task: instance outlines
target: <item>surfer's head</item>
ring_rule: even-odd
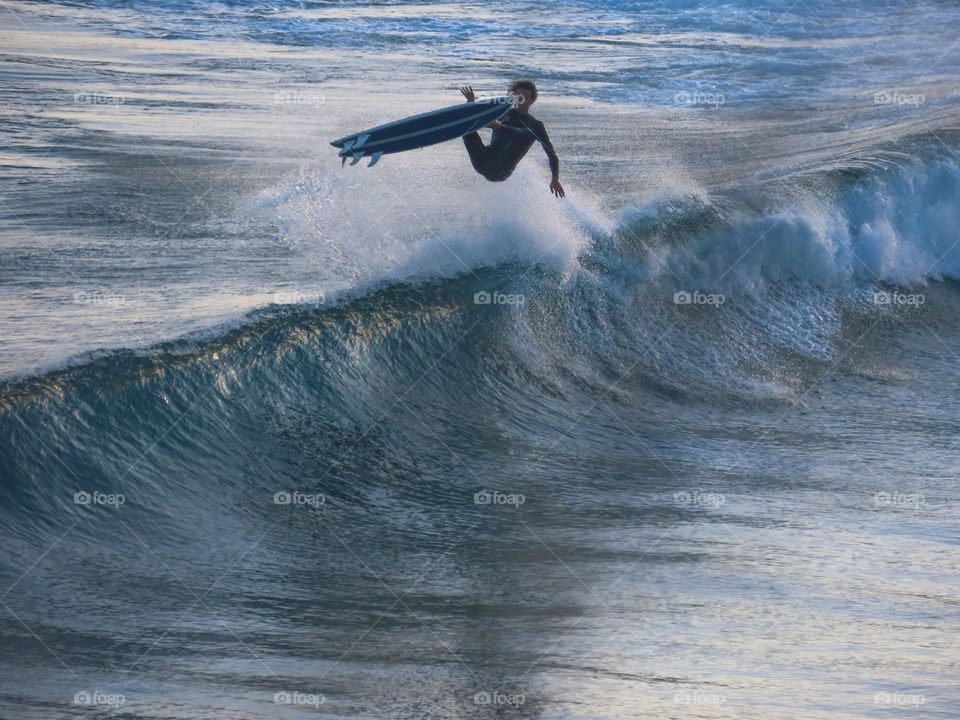
[[[519,110],[524,111],[528,109],[537,100],[537,90],[535,84],[529,80],[517,80],[512,82],[508,89],[508,93],[512,95],[516,98],[516,106]]]

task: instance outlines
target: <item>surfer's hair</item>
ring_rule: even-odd
[[[530,80],[515,80],[509,87],[508,92],[513,93],[521,89],[529,91],[531,94],[531,103],[537,100],[538,93],[535,84]]]

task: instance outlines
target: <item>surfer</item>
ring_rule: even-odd
[[[500,121],[496,121],[487,126],[493,129],[490,145],[484,145],[477,131],[462,137],[474,169],[487,180],[497,182],[507,179],[535,142],[539,141],[547,154],[552,174],[550,190],[558,199],[566,196],[559,180],[559,158],[548,136],[544,124],[529,114],[530,106],[537,100],[537,91],[533,82],[528,80],[517,80],[510,85],[508,93],[515,98],[515,105]],[[471,86],[459,88],[468,103],[476,99]]]

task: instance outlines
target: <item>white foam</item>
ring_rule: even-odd
[[[408,280],[451,275],[507,260],[529,263],[547,262],[561,269],[569,266],[594,235],[611,231],[613,224],[599,212],[596,202],[574,187],[568,187],[568,198],[560,201],[549,193],[549,175],[541,169],[522,165],[506,183],[491,183],[479,177],[469,166],[464,148],[453,146],[437,157],[416,153],[386,158],[374,169],[349,166],[331,171],[325,167],[310,171],[297,181],[259,196],[253,204],[254,212],[275,214],[290,245],[322,273],[328,285],[355,287],[388,280]]]
[[[724,225],[710,229],[687,244],[662,250],[661,257],[650,260],[657,265],[656,275],[663,279],[687,281],[695,288],[736,293],[761,293],[774,283],[802,280],[824,288],[859,282],[919,285],[931,279],[960,278],[960,169],[951,159],[888,169],[835,196],[819,196],[812,191],[784,202],[781,206],[762,215],[732,212]]]

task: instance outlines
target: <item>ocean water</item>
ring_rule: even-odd
[[[960,712],[960,508],[958,502],[960,387],[960,7],[954,2],[629,2],[610,0],[486,2],[2,2],[0,25],[0,718],[28,718],[956,718]],[[485,183],[455,142],[343,169],[329,140],[371,125],[458,101],[464,83],[489,96],[520,76],[535,79],[541,95],[532,112],[547,125],[559,153],[566,200],[551,197],[546,159],[536,146],[507,183]]]

